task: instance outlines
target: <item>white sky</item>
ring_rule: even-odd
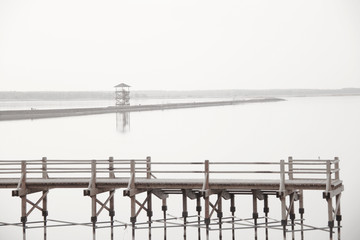
[[[115,1],[103,0],[99,1],[79,0],[0,0],[0,91],[67,90],[112,90],[114,85],[123,82],[133,86],[132,90],[151,90],[232,89],[301,88],[327,88],[360,87],[360,0],[323,1],[315,0],[294,1],[288,0],[251,0],[247,1],[235,0],[149,0]]]

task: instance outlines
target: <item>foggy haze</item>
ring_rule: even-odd
[[[245,89],[326,88],[360,87],[360,14],[360,1],[354,1],[207,1],[168,1],[162,0],[142,1],[87,1],[83,0],[69,1],[23,1],[1,0],[0,5],[0,75],[2,91],[98,91],[107,91],[120,82],[125,82],[139,90]]]

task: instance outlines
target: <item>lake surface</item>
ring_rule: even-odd
[[[47,119],[0,122],[0,160],[41,159],[44,155],[50,159],[106,159],[110,156],[119,159],[136,159],[151,156],[153,161],[203,161],[207,159],[211,161],[278,161],[292,155],[295,159],[327,159],[340,158],[341,177],[345,186],[342,200],[343,228],[343,239],[354,239],[360,235],[356,217],[360,213],[358,183],[360,149],[359,145],[360,131],[360,97],[320,97],[316,98],[290,98],[282,102],[249,104],[243,105],[145,112],[136,112],[128,114],[113,114]],[[79,222],[90,222],[91,212],[91,199],[83,196],[82,189],[66,190],[51,190],[49,194],[49,218]],[[321,226],[327,226],[327,205],[320,192],[305,192],[305,223]],[[11,198],[11,190],[0,190],[0,222],[20,222],[20,198]],[[74,227],[48,229],[48,240],[73,239],[91,239],[91,228],[78,226]],[[128,222],[130,200],[122,196],[120,188],[115,195],[116,219]],[[252,216],[251,196],[236,197],[238,205],[236,215],[241,218],[248,218]],[[12,227],[0,227],[0,239],[21,239],[22,228]],[[171,196],[169,200],[169,214],[181,217],[181,196]],[[280,218],[280,201],[274,197],[269,200],[270,204],[270,217]],[[131,228],[116,228],[115,239],[131,239]],[[328,233],[318,231],[305,233],[306,239],[328,239]],[[161,203],[154,198],[154,219],[162,218]],[[244,239],[253,239],[253,230],[239,230],[236,234]],[[182,228],[169,230],[170,239],[182,239]],[[28,239],[41,239],[42,230],[28,230]],[[98,230],[97,239],[109,239],[109,230]],[[28,221],[42,220],[41,213],[34,211]],[[189,215],[195,215],[195,201],[189,201]],[[272,230],[270,239],[280,239],[281,231]],[[162,230],[153,230],[153,239],[162,239]],[[230,216],[228,201],[224,201],[224,216]],[[143,230],[137,232],[137,239],[145,239],[147,232]],[[188,239],[196,239],[196,230],[189,229]],[[108,214],[104,212],[98,221],[108,220]],[[218,232],[211,232],[211,239],[218,239]],[[259,215],[263,215],[262,211],[263,203],[259,201]],[[264,239],[263,230],[259,230],[259,239]],[[224,239],[229,239],[230,232],[224,232]],[[147,219],[143,216],[139,221]]]

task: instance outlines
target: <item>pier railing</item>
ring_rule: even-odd
[[[328,190],[334,180],[339,180],[339,175],[340,171],[338,158],[331,160],[296,160],[289,156],[288,161],[282,160],[278,162],[237,162],[221,161],[213,162],[208,161],[200,162],[177,162],[173,161],[163,162],[152,162],[150,157],[143,159],[135,159],[123,160],[111,158],[103,160],[49,160],[45,157],[40,160],[28,160],[24,161],[6,160],[0,161],[0,178],[20,178],[26,176],[26,178],[89,178],[95,173],[96,178],[129,178],[133,173],[136,178],[204,178],[204,174],[214,179],[218,178],[249,179],[280,179],[280,181],[291,180],[326,180]],[[134,169],[132,170],[131,164],[134,164]]]
[[[340,204],[341,194],[344,189],[340,180],[340,170],[338,157],[331,160],[307,160],[290,158],[276,162],[212,161],[187,162],[179,161],[153,162],[150,157],[143,159],[117,159],[111,158],[99,160],[49,160],[45,157],[38,160],[6,160],[0,161],[0,188],[13,188],[12,195],[21,198],[21,221],[23,229],[23,239],[26,239],[27,219],[31,212],[37,209],[42,211],[44,222],[44,239],[46,239],[47,219],[48,213],[47,196],[51,188],[84,188],[84,196],[91,197],[91,224],[86,222],[85,226],[92,226],[94,240],[96,239],[96,229],[99,228],[97,218],[103,210],[108,211],[110,217],[111,239],[113,239],[114,215],[115,217],[114,198],[116,189],[124,188],[123,195],[130,198],[131,211],[132,239],[135,239],[135,230],[143,228],[142,223],[136,223],[140,213],[146,211],[148,219],[149,240],[151,237],[151,231],[153,227],[152,196],[154,195],[162,200],[164,239],[166,239],[167,219],[167,199],[169,194],[181,194],[183,205],[182,218],[183,222],[180,226],[184,228],[184,239],[186,239],[186,226],[195,226],[189,220],[187,199],[196,199],[197,223],[199,239],[201,235],[200,227],[205,227],[208,240],[210,230],[219,230],[219,239],[222,239],[222,224],[228,222],[232,224],[232,235],[235,240],[235,229],[241,229],[245,227],[235,227],[235,195],[251,195],[253,199],[253,224],[244,228],[254,228],[257,237],[257,229],[261,227],[257,220],[263,219],[267,237],[267,229],[278,229],[282,226],[284,240],[286,237],[289,217],[291,222],[292,240],[295,235],[295,227],[298,222],[295,217],[294,207],[295,201],[299,201],[300,224],[301,237],[305,231],[303,221],[304,208],[303,199],[303,190],[321,190],[328,206],[328,227],[322,228],[309,227],[308,231],[316,229],[328,231],[332,240],[335,218],[338,223],[337,230],[340,237],[341,222],[342,218]],[[268,196],[275,196],[280,199],[281,207],[281,221],[269,222],[268,213],[269,213]],[[222,200],[230,200],[231,222],[224,221]],[[257,200],[264,200],[264,218],[259,218]],[[42,193],[37,201],[29,200],[28,195],[38,192]],[[104,202],[96,196],[103,193],[109,193],[108,197]],[[201,198],[203,198],[204,216],[201,221]],[[218,219],[214,223],[212,216],[216,211]],[[211,202],[210,196],[217,197],[216,203]],[[333,208],[332,198],[336,198],[336,208]],[[290,198],[288,207],[286,198]],[[138,200],[146,195],[143,201]],[[0,223],[0,227],[8,225]],[[31,209],[26,208],[30,203]],[[137,198],[138,194],[144,194]],[[212,227],[218,225],[217,229]]]

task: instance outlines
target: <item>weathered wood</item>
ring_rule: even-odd
[[[167,200],[168,199],[164,198],[162,200],[162,209],[163,213],[164,229],[164,235],[163,233],[164,240],[167,240],[167,218],[166,214],[167,208]]]
[[[254,239],[257,240],[258,238],[258,232],[257,228],[258,230],[257,221],[258,217],[257,202],[257,195],[256,190],[253,190],[252,199],[253,197],[253,212],[254,228]]]
[[[277,163],[271,162],[254,162],[256,169],[263,165],[278,166],[278,171],[268,171],[259,169],[258,171],[247,171],[245,167],[240,171],[236,170],[235,166],[250,165],[250,162],[234,162],[232,167],[230,162],[217,162],[213,163],[220,170],[210,171],[210,162],[167,162],[152,163],[150,156],[145,160],[131,160],[119,161],[111,157],[106,160],[78,161],[55,160],[51,161],[46,159],[31,161],[0,161],[0,188],[16,188],[12,195],[21,197],[22,210],[23,238],[26,238],[26,225],[27,217],[35,209],[43,210],[44,222],[44,239],[46,239],[47,203],[48,190],[54,188],[85,188],[84,194],[91,197],[92,201],[91,205],[93,230],[93,239],[97,238],[95,232],[98,215],[105,209],[109,211],[111,232],[111,240],[114,238],[114,199],[115,189],[124,188],[124,196],[129,196],[131,201],[131,208],[132,238],[135,239],[136,219],[139,213],[143,210],[147,211],[148,221],[149,239],[152,238],[151,229],[158,226],[152,226],[152,194],[163,200],[164,228],[164,239],[167,239],[166,209],[167,211],[166,199],[169,194],[182,194],[183,202],[183,217],[184,239],[187,238],[187,226],[191,225],[196,226],[196,221],[189,220],[187,209],[187,198],[196,199],[198,234],[198,239],[201,239],[201,207],[200,197],[204,197],[204,222],[206,229],[206,239],[210,238],[210,217],[217,211],[218,227],[211,230],[218,230],[219,239],[223,239],[222,232],[226,229],[232,230],[232,239],[235,239],[235,229],[254,228],[256,239],[258,239],[258,227],[265,227],[266,240],[268,239],[268,229],[272,227],[268,221],[268,195],[276,195],[280,198],[281,208],[281,223],[283,227],[283,239],[286,239],[288,218],[290,215],[292,239],[295,240],[295,223],[294,202],[299,200],[300,225],[301,239],[304,240],[304,231],[303,216],[304,212],[303,195],[303,190],[322,190],[328,204],[328,226],[325,230],[330,232],[330,239],[333,239],[332,233],[335,217],[338,224],[338,240],[340,239],[341,219],[340,200],[344,187],[340,179],[339,166],[339,160],[315,160],[307,162],[303,160],[295,160],[290,157],[287,163],[283,160]],[[252,195],[253,201],[253,226],[235,227],[235,194]],[[190,166],[184,170],[160,171],[152,171],[151,164],[178,165]],[[257,200],[264,200],[265,225],[260,226],[258,222]],[[231,221],[225,221],[223,217],[223,199],[231,201]],[[36,192],[42,192],[42,197],[35,203],[28,199],[27,195]],[[97,199],[97,194],[109,191],[109,196],[104,203]],[[136,195],[143,192],[147,193],[146,199],[141,203],[136,200]],[[170,172],[176,173],[173,178],[161,178],[161,174]],[[243,179],[241,173],[253,174],[254,178],[250,179]],[[210,196],[217,194],[217,200],[215,204],[211,203]],[[264,177],[265,173],[279,176],[277,179]],[[3,177],[4,173],[15,175],[19,177],[7,178]],[[323,178],[312,178],[311,174],[322,174]],[[332,197],[336,197],[336,208],[333,210]],[[33,205],[28,213],[26,208],[27,203]],[[224,223],[231,223],[231,228],[223,227]],[[219,176],[222,172],[223,179],[209,177]],[[289,195],[289,207],[286,206],[286,199]],[[221,164],[229,166],[230,170],[226,170]],[[196,169],[197,165],[205,168],[201,170]],[[204,178],[199,178],[199,173],[204,174]],[[300,164],[305,167],[293,167]],[[159,173],[155,179],[153,173]],[[100,209],[96,210],[98,204],[100,205]],[[302,175],[301,179],[296,174]],[[139,205],[138,211],[135,204]],[[76,175],[81,173],[81,177]],[[182,177],[177,178],[177,174]],[[318,167],[310,167],[314,165]]]
[[[266,193],[264,196],[264,210],[263,208],[265,215],[265,239],[268,240],[268,217],[269,209],[268,200],[268,196]]]

